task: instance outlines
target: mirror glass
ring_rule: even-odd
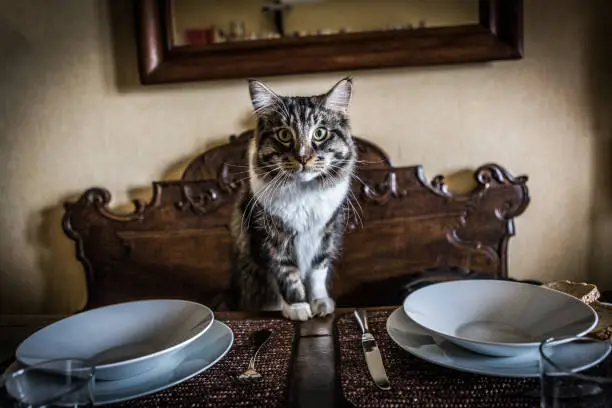
[[[469,25],[479,23],[479,0],[171,0],[171,7],[173,42],[174,46],[205,45],[238,41],[271,40],[286,37],[298,37],[323,36],[347,33],[395,30],[413,30],[423,28]]]

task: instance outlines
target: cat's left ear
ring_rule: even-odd
[[[342,113],[347,113],[350,102],[352,89],[352,77],[346,77],[338,82],[328,93],[324,95],[324,104],[325,108]]]
[[[255,79],[249,79],[249,90],[253,107],[256,113],[259,114],[264,113],[269,110],[273,110],[278,105],[282,103],[280,97],[265,84]]]

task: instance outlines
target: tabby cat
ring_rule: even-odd
[[[237,202],[231,225],[234,247],[232,286],[236,304],[243,310],[281,310],[286,318],[303,321],[315,316],[326,316],[334,311],[335,303],[328,294],[327,283],[330,276],[333,260],[339,250],[344,223],[344,210],[356,161],[356,150],[351,134],[347,112],[351,96],[352,80],[346,77],[325,94],[306,97],[279,96],[263,83],[256,80],[249,80],[249,90],[257,122],[255,134],[248,147],[248,163],[249,181]]]

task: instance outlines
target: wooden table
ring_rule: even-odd
[[[345,313],[352,312],[352,309],[338,309],[334,316],[307,321],[299,324],[297,348],[294,353],[293,370],[290,387],[290,406],[302,408],[330,408],[345,407],[346,403],[338,391],[335,366],[335,353],[333,331],[334,318]],[[14,351],[21,341],[37,330],[66,316],[5,316],[0,318],[0,371],[3,372],[10,364],[13,358]],[[258,318],[280,318],[279,313],[270,313],[252,314],[241,312],[230,312],[218,311],[214,314],[220,319],[225,320]]]

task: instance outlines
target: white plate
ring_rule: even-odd
[[[178,384],[191,378],[205,371],[224,357],[230,349],[233,343],[234,337],[230,328],[222,322],[215,321],[207,332],[175,354],[176,360],[164,364],[137,376],[121,380],[111,381],[97,381],[95,385],[95,405],[105,405],[133,399],[154,393]],[[20,368],[19,363],[14,363],[5,371],[8,374]]]
[[[513,356],[525,353],[537,354],[539,343],[551,337],[582,336],[589,332],[597,325],[598,317],[593,309],[573,296],[548,288],[519,282],[496,280],[459,280],[434,284],[420,289],[407,296],[404,302],[404,311],[412,320],[426,329],[439,335],[461,346],[480,353],[496,356]]]
[[[208,329],[214,320],[213,312],[206,306],[193,302],[178,300],[142,300],[144,301],[127,302],[85,311],[47,326],[33,334],[20,344],[16,352],[17,360],[26,366],[50,360],[68,358],[78,358],[93,361],[96,365],[96,375],[98,379],[115,380],[135,376],[173,359],[172,354],[196,339]]]
[[[387,331],[392,340],[409,353],[431,363],[460,371],[486,375],[509,377],[539,377],[539,356],[530,354],[512,357],[495,357],[474,353],[456,345],[449,341],[426,330],[407,317],[401,307],[390,315],[387,321]],[[594,342],[592,353],[571,354],[566,356],[564,366],[580,366],[585,369],[594,366],[608,356],[609,350]]]

